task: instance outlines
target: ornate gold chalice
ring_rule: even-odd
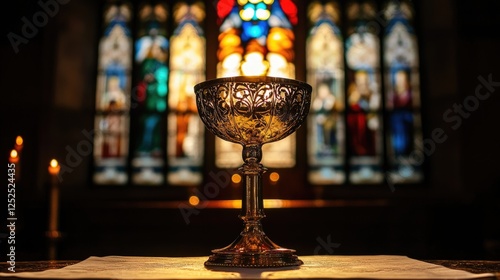
[[[244,229],[236,240],[226,247],[220,249],[212,250],[212,254],[204,265],[208,267],[251,267],[255,268],[298,266],[303,262],[295,255],[295,250],[283,248],[271,241],[265,234],[262,228],[261,219],[265,217],[263,209],[262,184],[261,178],[265,169],[260,162],[262,158],[262,145],[285,138],[297,130],[303,122],[309,112],[312,87],[306,83],[295,80],[283,78],[259,76],[240,76],[210,80],[200,83],[194,87],[199,115],[208,130],[224,140],[243,145],[242,155],[244,163],[239,169],[243,176],[244,181],[241,218],[244,223]]]

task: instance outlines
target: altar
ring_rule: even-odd
[[[1,273],[1,277],[16,279],[380,279],[464,279],[486,279],[491,280],[500,279],[500,261],[457,261],[435,260],[420,261],[403,256],[378,255],[376,256],[303,256],[304,265],[291,269],[263,269],[235,268],[210,270],[202,266],[207,257],[164,258],[120,256],[92,257],[80,262],[74,261],[66,261],[22,262],[18,264],[16,273]],[[4,272],[5,265],[1,264]]]

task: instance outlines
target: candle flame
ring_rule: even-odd
[[[13,158],[17,158],[18,157],[18,153],[14,148],[12,151],[11,149],[10,157]]]
[[[50,166],[54,168],[58,166],[58,161],[56,159],[52,159],[50,162]]]
[[[17,136],[16,139],[16,145],[18,145],[19,146],[23,144],[23,138],[21,136]]]

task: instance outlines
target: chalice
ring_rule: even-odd
[[[229,245],[223,248],[213,250],[205,264],[208,268],[227,267],[241,267],[254,268],[299,266],[303,263],[297,256],[295,250],[281,247],[270,240],[263,231],[261,219],[265,217],[263,205],[262,186],[262,174],[267,170],[260,162],[262,158],[262,145],[268,143],[280,140],[295,132],[301,125],[309,112],[312,88],[309,84],[292,79],[264,76],[238,76],[209,80],[195,85],[196,101],[200,117],[207,129],[224,140],[243,145],[242,156],[244,163],[239,169],[243,176],[244,181],[241,213],[239,217],[243,220],[244,226],[243,230],[237,238]]]

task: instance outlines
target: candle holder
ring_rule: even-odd
[[[53,260],[57,259],[57,247],[58,243],[62,237],[62,234],[59,230],[59,203],[60,189],[58,181],[58,177],[61,167],[56,159],[52,159],[49,164],[48,169],[50,176],[50,191],[49,208],[49,212],[48,231],[46,232],[46,236],[48,240],[48,259]]]
[[[243,145],[242,155],[244,163],[239,169],[243,176],[244,184],[243,188],[242,211],[239,217],[243,220],[244,228],[236,240],[228,246],[220,249],[212,250],[212,254],[205,263],[205,267],[250,267],[254,268],[299,266],[303,263],[296,255],[294,250],[281,247],[270,240],[265,234],[262,228],[261,219],[265,217],[263,206],[262,187],[262,173],[266,171],[260,162],[262,158],[262,145],[268,143],[280,140],[295,132],[301,125],[309,112],[312,87],[306,83],[291,79],[259,76],[240,76],[236,77],[222,78],[206,81],[195,85],[196,101],[200,117],[208,130],[224,140]]]

